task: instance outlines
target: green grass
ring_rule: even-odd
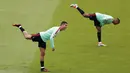
[[[0,21],[0,34],[1,32],[0,41],[0,73],[2,72],[9,73],[23,73],[28,72],[30,67],[29,66],[32,62],[35,56],[35,52],[39,50],[37,46],[37,43],[32,43],[32,41],[28,41],[24,39],[22,34],[21,33],[18,28],[12,27],[12,23],[19,23],[23,24],[23,27],[30,33],[36,33],[40,31],[42,31],[48,28],[49,28],[50,24],[52,20],[52,16],[55,10],[59,3],[59,1],[58,0],[56,1],[36,0],[31,1],[29,0],[13,0],[9,1],[5,0],[0,0]],[[55,5],[53,7],[49,7],[51,6],[49,4]],[[47,6],[48,8],[48,9],[46,8]],[[38,65],[38,62],[37,63]]]
[[[11,24],[15,22],[20,23],[22,23],[26,30],[30,32],[31,33],[36,33],[38,32],[59,24],[60,21],[65,20],[69,22],[68,29],[65,31],[60,33],[55,39],[56,52],[52,52],[50,46],[49,41],[47,45],[48,46],[45,59],[45,65],[51,72],[52,73],[130,73],[130,60],[129,45],[130,41],[129,36],[130,38],[129,19],[130,14],[129,5],[130,0],[97,0],[62,0],[63,1],[57,0],[35,0],[31,1],[27,0],[13,0],[9,1],[5,0],[0,0],[0,34],[1,32],[0,41],[0,73],[40,73],[39,68],[40,64],[39,63],[39,49],[37,48],[37,44],[30,41],[24,40],[22,35],[18,29],[12,27]],[[109,46],[105,47],[97,47],[97,43],[96,32],[95,28],[90,20],[83,18],[76,9],[71,8],[68,6],[72,3],[78,3],[81,9],[82,8],[84,11],[89,12],[97,12],[106,13],[111,15],[115,17],[119,17],[121,20],[121,24],[117,26],[111,25],[104,26],[103,29],[102,34],[103,38],[103,42]]]

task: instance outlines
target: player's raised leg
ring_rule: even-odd
[[[13,24],[13,26],[18,27],[22,32],[25,38],[26,39],[31,40],[32,35],[30,34],[26,31],[25,30],[21,25],[22,24]]]
[[[70,7],[76,8],[80,13],[82,15],[87,18],[89,18],[91,15],[88,13],[86,13],[80,8],[79,7],[77,4],[71,4]]]

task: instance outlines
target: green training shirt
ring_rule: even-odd
[[[60,32],[59,27],[53,27],[47,30],[48,31],[40,32],[40,35],[43,41],[46,42],[48,40],[50,40],[51,46],[51,48],[54,48],[54,40],[53,39],[57,34],[58,33]]]
[[[100,13],[96,12],[95,15],[96,13],[96,17],[98,21],[99,21],[101,26],[104,26],[106,24],[111,24],[112,23],[114,18],[112,16]]]

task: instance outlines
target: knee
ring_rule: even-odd
[[[97,28],[99,27],[96,28],[98,33],[102,32],[101,31],[101,28]]]
[[[26,35],[25,38],[26,39],[28,40],[32,38],[31,37],[30,35]]]
[[[87,13],[85,13],[81,15],[84,16],[82,17],[88,18],[91,16]]]
[[[97,30],[97,33],[101,33],[101,30]]]
[[[83,14],[81,15],[84,17],[87,15]]]
[[[89,16],[85,14],[82,14],[83,17],[88,18]]]
[[[26,40],[30,40],[32,38],[25,37]]]
[[[41,52],[41,56],[45,56],[45,53],[43,52]]]
[[[30,38],[26,37],[24,38],[28,40]]]

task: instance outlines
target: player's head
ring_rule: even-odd
[[[65,21],[62,21],[60,25],[60,29],[61,31],[66,29],[67,28],[67,24],[69,24]]]
[[[120,19],[119,18],[115,18],[113,21],[113,24],[116,25],[120,23]]]

